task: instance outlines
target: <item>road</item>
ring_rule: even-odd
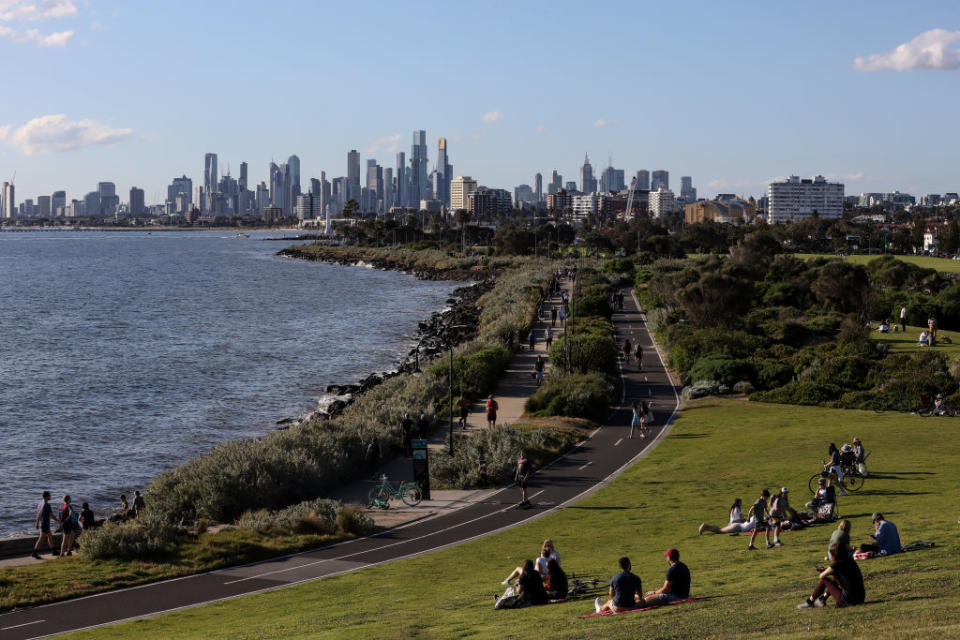
[[[462,509],[358,539],[258,563],[60,602],[0,615],[0,640],[27,640],[100,626],[285,587],[439,550],[497,532],[552,513],[599,489],[642,456],[667,434],[680,400],[633,297],[626,297],[624,311],[615,313],[613,319],[618,341],[628,338],[634,346],[639,342],[644,348],[644,371],[638,371],[635,359],[622,364],[623,394],[608,423],[566,455],[534,473],[527,489],[533,508],[518,508],[519,489],[508,487]],[[646,439],[628,439],[631,399],[654,400],[655,421]]]

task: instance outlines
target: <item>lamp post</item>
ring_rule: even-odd
[[[453,355],[454,343],[449,330],[463,328],[469,328],[471,325],[448,325],[443,328],[441,335],[449,350],[449,369],[448,384],[449,388],[448,392],[449,396],[449,426],[448,430],[449,438],[449,455],[454,456],[454,404],[453,395],[454,353]]]

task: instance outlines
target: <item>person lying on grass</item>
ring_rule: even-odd
[[[722,528],[718,526],[705,523],[700,524],[698,533],[701,535],[705,532],[720,533],[740,533],[752,531],[756,524],[756,519],[752,518],[748,521],[743,517],[742,506],[742,499],[736,498],[729,510],[729,523]]]
[[[628,557],[621,557],[618,562],[621,572],[612,578],[609,589],[609,600],[604,604],[598,596],[595,600],[595,609],[597,613],[610,612],[615,613],[636,608],[638,603],[643,603],[642,584],[640,578],[631,572],[631,563]]]
[[[679,550],[672,548],[665,551],[664,555],[669,563],[665,581],[661,588],[648,592],[645,596],[643,604],[648,606],[667,604],[689,598],[691,581],[690,573],[688,567],[679,560]]]
[[[835,559],[829,567],[817,567],[819,573],[819,581],[811,595],[802,603],[797,606],[798,610],[825,606],[828,594],[834,599],[837,607],[844,607],[862,604],[865,600],[865,589],[861,572],[848,547],[842,543],[829,548],[829,553]]]

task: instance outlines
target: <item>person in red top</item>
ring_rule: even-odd
[[[488,427],[492,428],[496,426],[498,403],[494,399],[492,395],[490,395],[486,404],[486,411],[488,423]]]

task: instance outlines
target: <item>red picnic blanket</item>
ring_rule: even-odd
[[[697,600],[708,599],[713,596],[696,596],[663,604],[657,604],[639,608],[625,610],[615,613],[608,611],[579,616],[581,619],[593,617],[617,615],[631,613],[642,612],[667,606],[686,603]]]

